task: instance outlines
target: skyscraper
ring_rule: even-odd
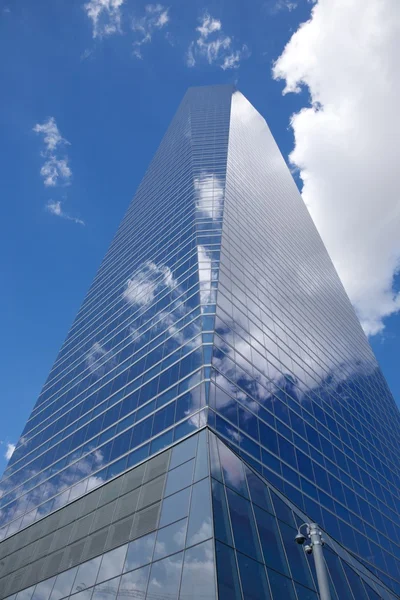
[[[317,599],[313,563],[293,541],[299,524],[313,519],[322,527],[333,600],[394,599],[400,594],[400,540],[399,413],[360,324],[265,121],[240,92],[228,85],[189,89],[124,218],[54,364],[1,481],[0,597],[15,600],[97,600],[109,598],[250,599],[262,598]]]

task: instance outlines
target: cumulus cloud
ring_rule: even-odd
[[[224,182],[215,173],[204,171],[201,175],[194,178],[194,184],[196,203],[196,208],[199,217],[208,218],[215,220],[222,217],[222,210],[224,195]]]
[[[54,156],[50,156],[45,162],[42,167],[40,172],[44,180],[45,186],[56,186],[58,181],[64,181],[65,183],[69,182],[72,175],[71,169],[68,164],[68,158],[58,159]]]
[[[121,32],[121,19],[122,17],[121,10],[124,0],[91,0],[84,5],[84,8],[87,15],[92,23],[92,34],[93,38],[100,38]]]
[[[372,0],[367,5],[361,0],[340,0],[334,4],[327,0],[319,0],[313,7],[309,21],[303,23],[293,35],[273,67],[274,78],[285,80],[284,93],[298,92],[305,86],[310,94],[311,103],[291,118],[295,142],[289,161],[298,169],[303,184],[302,195],[367,334],[374,335],[384,330],[384,318],[400,310],[400,293],[394,288],[394,279],[400,268],[400,205],[398,196],[397,173],[399,167],[398,140],[400,136],[400,122],[398,118],[398,99],[400,95],[400,77],[397,58],[400,52],[400,22],[397,0]]]
[[[162,29],[169,21],[169,10],[160,4],[150,4],[145,6],[145,15],[141,18],[132,20],[132,29],[137,35],[139,39],[136,40],[132,43],[134,48],[133,53],[136,58],[142,59],[141,47],[145,44],[151,42],[154,31]]]
[[[170,337],[180,344],[186,343],[197,335],[200,330],[197,324],[183,328],[181,320],[187,313],[187,309],[185,305],[185,294],[174,277],[170,268],[165,265],[158,265],[153,262],[147,261],[137,269],[130,279],[126,282],[122,296],[126,302],[140,309],[141,314],[147,311],[148,317],[144,324],[140,325],[140,319],[136,318],[131,322],[130,333],[132,340],[143,339],[143,343],[148,339],[151,330],[167,330]],[[173,300],[168,305],[168,310],[157,310],[156,306],[150,307],[158,294],[169,291]],[[194,338],[192,347],[196,347],[197,343]]]
[[[44,180],[44,185],[52,187],[57,185],[58,183],[69,184],[72,176],[72,173],[68,163],[68,158],[66,155],[62,156],[58,153],[70,143],[62,137],[59,130],[54,117],[50,117],[42,123],[38,123],[34,126],[33,131],[43,136],[44,150],[41,154],[45,160],[40,172]]]
[[[127,282],[123,294],[123,298],[131,304],[136,304],[140,306],[145,306],[151,303],[157,294],[165,288],[172,289],[178,285],[173,276],[171,269],[164,265],[158,265],[150,261],[146,261],[134,274]]]
[[[206,60],[210,65],[215,64],[224,70],[238,68],[242,59],[248,58],[250,52],[244,43],[240,48],[234,48],[234,39],[226,35],[222,32],[222,25],[220,20],[214,18],[206,12],[200,20],[200,25],[196,28],[197,38],[190,43],[186,56],[186,63],[188,67],[193,67],[197,64],[198,60]]]
[[[78,224],[85,225],[84,221],[76,217],[71,216],[63,210],[61,201],[54,201],[50,200],[46,206],[46,210],[52,214],[66,220],[72,221]]]
[[[106,372],[112,369],[115,365],[115,360],[111,353],[106,350],[100,342],[95,342],[90,349],[86,356],[86,365],[89,369],[90,372],[98,377],[102,377]]]

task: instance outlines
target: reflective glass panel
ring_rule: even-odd
[[[177,598],[178,596],[182,568],[183,552],[153,563],[151,567],[147,596],[151,598],[161,594],[169,598]]]
[[[215,564],[214,557],[213,542],[209,540],[189,549],[185,551],[179,600],[202,600],[207,599],[212,600],[216,598],[215,574]]]

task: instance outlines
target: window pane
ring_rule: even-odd
[[[217,541],[216,544],[217,581],[218,585],[218,597],[222,599],[242,600],[236,562],[235,554],[233,549]]]
[[[128,549],[123,572],[130,571],[151,562],[152,558],[156,534],[154,532],[132,542],[128,545]]]
[[[297,532],[286,524],[279,520],[278,523],[282,536],[292,576],[295,580],[312,589],[314,588],[314,586],[309,568],[309,563],[302,547],[295,543],[294,539]]]
[[[170,471],[169,470],[164,496],[168,496],[190,485],[191,485],[193,477],[194,459],[193,459],[185,463]]]
[[[210,479],[206,478],[193,485],[189,522],[186,546],[197,544],[211,537],[212,533],[212,516],[210,486]]]
[[[238,563],[244,598],[247,600],[266,600],[270,599],[270,594],[266,576],[265,567],[259,563],[237,552]]]
[[[245,468],[248,483],[252,502],[260,506],[264,509],[270,511],[268,512],[273,512],[268,488],[267,486],[260,478],[247,468]]]
[[[198,447],[195,466],[194,481],[198,481],[209,474],[208,457],[207,431],[208,430],[204,430],[199,433],[198,438]]]
[[[17,596],[17,600],[31,600],[35,586],[31,586],[30,588],[20,591]]]
[[[93,591],[92,600],[114,600],[117,596],[118,589],[121,577],[116,578],[96,585]]]
[[[102,560],[97,579],[97,583],[110,579],[119,575],[122,573],[123,567],[125,561],[125,557],[127,552],[127,545],[125,545],[103,555]]]
[[[225,493],[225,487],[216,480],[212,479],[213,508],[214,512],[214,536],[221,541],[230,545],[233,545],[230,523]]]
[[[67,571],[58,575],[55,583],[53,588],[50,600],[59,600],[64,597],[69,595],[71,591],[72,587],[78,568],[79,567],[75,567]]]
[[[313,591],[295,582],[295,587],[298,599],[299,600],[318,600],[318,596],[317,596],[316,592]]]
[[[189,501],[191,488],[187,488],[163,500],[160,522],[161,527],[187,516],[189,507]]]
[[[271,491],[271,494],[277,517],[281,520],[285,522],[294,527],[295,527],[292,511],[275,493]]]
[[[210,433],[209,436],[209,440],[210,462],[211,475],[220,481],[223,481],[222,474],[219,457],[217,449],[217,444],[216,437]]]
[[[175,446],[172,450],[170,466],[170,469],[174,468],[179,465],[194,457],[196,451],[198,435],[194,435],[189,438],[183,442]]]
[[[32,600],[48,600],[52,591],[55,581],[56,577],[53,577],[36,585],[35,591],[32,597]]]
[[[211,600],[216,599],[213,542],[210,540],[188,549],[185,553],[181,586],[179,600]]]
[[[232,488],[242,495],[248,497],[247,485],[242,461],[235,455],[218,439],[218,447],[221,465],[222,466],[224,478],[226,485]]]
[[[150,565],[146,566],[126,574],[122,576],[118,593],[118,600],[123,600],[137,597],[140,598],[144,598],[147,586],[148,578],[150,569]]]
[[[250,502],[229,489],[227,489],[228,502],[232,525],[235,543],[235,547],[240,551],[261,561],[262,557],[255,526]]]
[[[87,589],[71,596],[71,600],[91,600],[92,592],[94,590],[90,589]]]
[[[286,577],[268,568],[268,576],[272,593],[273,599],[276,600],[295,600],[295,595],[292,581]]]
[[[329,550],[329,548],[325,546],[324,551],[324,557],[328,567],[337,595],[340,600],[353,600],[352,594],[350,590],[342,568],[341,566],[339,557]]]
[[[363,581],[364,587],[366,591],[367,595],[367,597],[371,600],[379,600],[380,597],[379,596],[365,581]]]
[[[343,561],[341,561],[343,567],[354,596],[356,598],[361,598],[366,595],[363,587],[359,576]]]
[[[174,523],[158,531],[155,547],[153,561],[177,552],[183,549],[185,545],[185,541],[187,524],[187,518]]]
[[[265,563],[269,566],[279,571],[284,574],[289,575],[286,558],[284,552],[275,517],[255,506],[254,509],[256,520],[261,542]]]
[[[77,592],[94,585],[96,581],[97,576],[101,560],[101,556],[98,557],[79,566],[75,581],[73,587],[73,592]]]
[[[170,556],[162,560],[152,564],[147,595],[148,598],[155,598],[160,597],[160,595],[172,600],[178,596],[181,573],[182,568],[183,552]]]

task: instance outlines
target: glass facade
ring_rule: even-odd
[[[69,597],[84,600],[127,596],[145,598],[270,598],[317,599],[313,564],[293,542],[296,527],[305,519],[318,521],[329,539],[325,555],[334,599],[393,598],[400,593],[400,416],[377,362],[285,163],[263,118],[233,86],[213,86],[188,90],[114,238],[37,401],[0,483],[0,597],[21,600],[58,600]]]
[[[0,548],[2,570],[0,574],[0,598],[8,600],[111,600],[131,597],[148,599],[211,600],[230,598],[241,600],[318,600],[314,564],[294,541],[298,526],[307,517],[260,476],[214,434],[205,428],[200,433],[196,433],[88,494],[8,539]],[[394,600],[395,596],[367,569],[342,547],[326,536],[325,555],[332,600],[356,600],[363,598]]]
[[[209,423],[271,482],[360,559],[400,595],[400,414],[357,318],[299,193],[263,118],[238,91],[232,97],[219,278],[209,404],[213,411]]]

